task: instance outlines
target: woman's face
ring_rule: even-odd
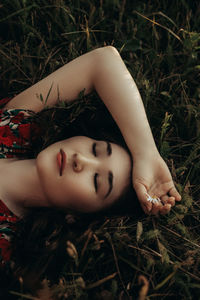
[[[99,141],[83,136],[77,136],[61,141],[51,145],[38,154],[36,161],[37,169],[42,189],[48,201],[50,206],[62,207],[82,212],[88,212],[97,211],[107,207],[111,204],[119,197],[130,182],[131,164],[131,160],[128,152],[121,147],[115,144],[103,141]]]

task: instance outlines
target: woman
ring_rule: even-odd
[[[4,113],[17,109],[24,110],[23,114],[30,114],[30,111],[38,113],[47,105],[52,108],[60,101],[74,101],[83,89],[86,95],[95,89],[118,125],[128,148],[130,155],[121,147],[115,144],[97,140],[82,136],[77,136],[51,145],[45,149],[34,159],[21,160],[15,159],[4,159],[0,161],[1,174],[0,197],[7,208],[18,217],[24,216],[30,207],[56,207],[86,213],[100,211],[112,206],[126,190],[131,180],[142,208],[146,214],[167,214],[175,202],[182,199],[175,187],[170,173],[165,163],[158,153],[146,116],[139,92],[130,74],[126,68],[119,54],[115,48],[109,46],[94,50],[77,58],[26,90],[15,97],[4,106]],[[148,195],[159,197],[157,202],[147,201],[152,198]]]

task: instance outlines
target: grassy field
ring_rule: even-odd
[[[199,236],[200,220],[200,96],[200,62],[199,58],[200,44],[200,6],[198,1],[180,0],[151,0],[147,1],[131,0],[65,0],[3,0],[0,4],[0,97],[18,93],[77,56],[90,50],[105,45],[113,45],[118,49],[140,90],[155,139],[161,153],[170,168],[178,188],[182,195],[182,202],[172,209],[171,214],[158,218],[149,216],[139,221],[129,217],[108,220],[89,228],[82,240],[77,241],[76,246],[78,254],[63,263],[63,270],[60,281],[51,288],[52,299],[176,299],[200,299],[200,240]],[[147,279],[143,291],[138,279],[141,274]],[[22,296],[16,296],[16,299],[32,299],[20,291]],[[48,291],[47,285],[41,300]]]

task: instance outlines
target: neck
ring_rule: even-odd
[[[25,212],[27,208],[39,206],[49,206],[41,187],[35,161],[35,159],[24,160],[7,159],[1,160],[0,171],[0,198],[7,206],[11,211],[17,215],[21,215]]]

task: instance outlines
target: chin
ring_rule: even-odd
[[[50,160],[50,155],[46,153],[44,152],[46,151],[43,151],[39,153],[36,159],[36,165],[38,173],[40,180],[41,180],[47,176],[49,176],[49,172],[51,174],[52,171],[50,167],[52,164]]]

